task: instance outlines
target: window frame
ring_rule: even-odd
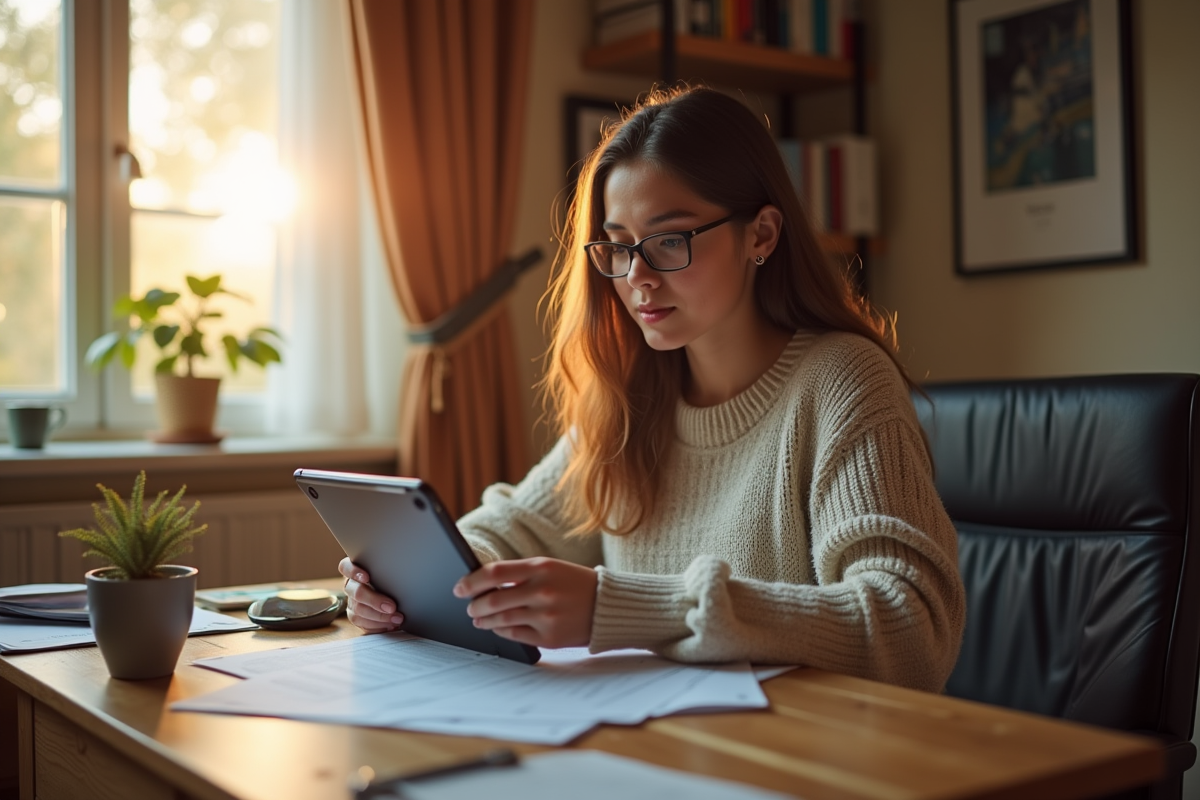
[[[67,211],[63,246],[63,319],[65,388],[59,393],[0,391],[0,400],[43,399],[65,407],[69,422],[58,438],[139,438],[156,427],[154,399],[134,395],[130,371],[113,363],[97,374],[82,362],[89,344],[113,326],[110,310],[116,298],[129,292],[131,281],[131,208],[128,183],[121,175],[121,154],[129,148],[129,122],[130,9],[128,0],[62,0],[60,37],[63,113],[61,130],[62,174],[58,189],[2,189],[1,195],[62,199]],[[261,434],[265,429],[265,394],[254,396],[221,394],[216,428],[236,434]],[[0,418],[0,432],[7,434],[7,418]]]

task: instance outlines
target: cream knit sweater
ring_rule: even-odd
[[[646,647],[678,661],[801,664],[939,692],[956,662],[965,618],[964,592],[957,564],[956,533],[934,489],[928,458],[908,390],[890,359],[875,344],[853,334],[796,334],[777,361],[753,386],[725,403],[704,409],[679,403],[675,439],[656,506],[636,532],[626,536],[598,535],[567,538],[555,484],[566,466],[569,445],[564,439],[517,485],[496,484],[485,491],[482,505],[458,523],[482,560],[551,556],[598,567],[599,580],[590,646],[593,652],[626,647]]]

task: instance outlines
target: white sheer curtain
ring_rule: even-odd
[[[290,0],[282,5],[280,113],[280,160],[295,178],[299,189],[296,211],[280,230],[275,287],[275,321],[285,338],[284,362],[269,369],[265,420],[268,432],[284,434],[318,433],[391,435],[395,433],[404,328],[386,269],[360,160],[355,101],[340,4],[323,0]]]

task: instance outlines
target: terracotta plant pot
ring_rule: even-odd
[[[90,622],[100,650],[111,676],[120,679],[146,679],[163,677],[173,673],[188,634],[192,620],[197,571],[194,567],[166,565],[158,569],[166,577],[125,580],[108,577],[115,569],[108,567],[91,570],[85,574]]]
[[[185,377],[175,375],[161,374],[156,376],[156,407],[161,429],[151,436],[155,441],[177,443],[212,443],[220,440],[221,436],[215,433],[213,429],[217,406],[220,378]]]

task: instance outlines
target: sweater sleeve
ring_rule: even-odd
[[[957,535],[934,489],[928,456],[907,388],[886,355],[873,346],[853,348],[817,374],[814,424],[800,427],[813,438],[811,485],[795,487],[806,503],[815,585],[767,582],[733,577],[729,565],[710,555],[699,555],[682,575],[644,575],[601,571],[591,649],[596,652],[617,647],[647,647],[671,658],[691,662],[747,659],[753,662],[800,664],[933,691],[941,691],[957,659],[965,617],[965,595],[957,565]]]
[[[569,443],[564,436],[520,483],[514,486],[502,483],[494,484],[485,490],[479,507],[465,515],[458,521],[458,527],[482,562],[545,556],[594,567],[602,561],[600,537],[596,535],[568,537],[564,535],[570,526],[565,520],[556,486],[567,465]]]

